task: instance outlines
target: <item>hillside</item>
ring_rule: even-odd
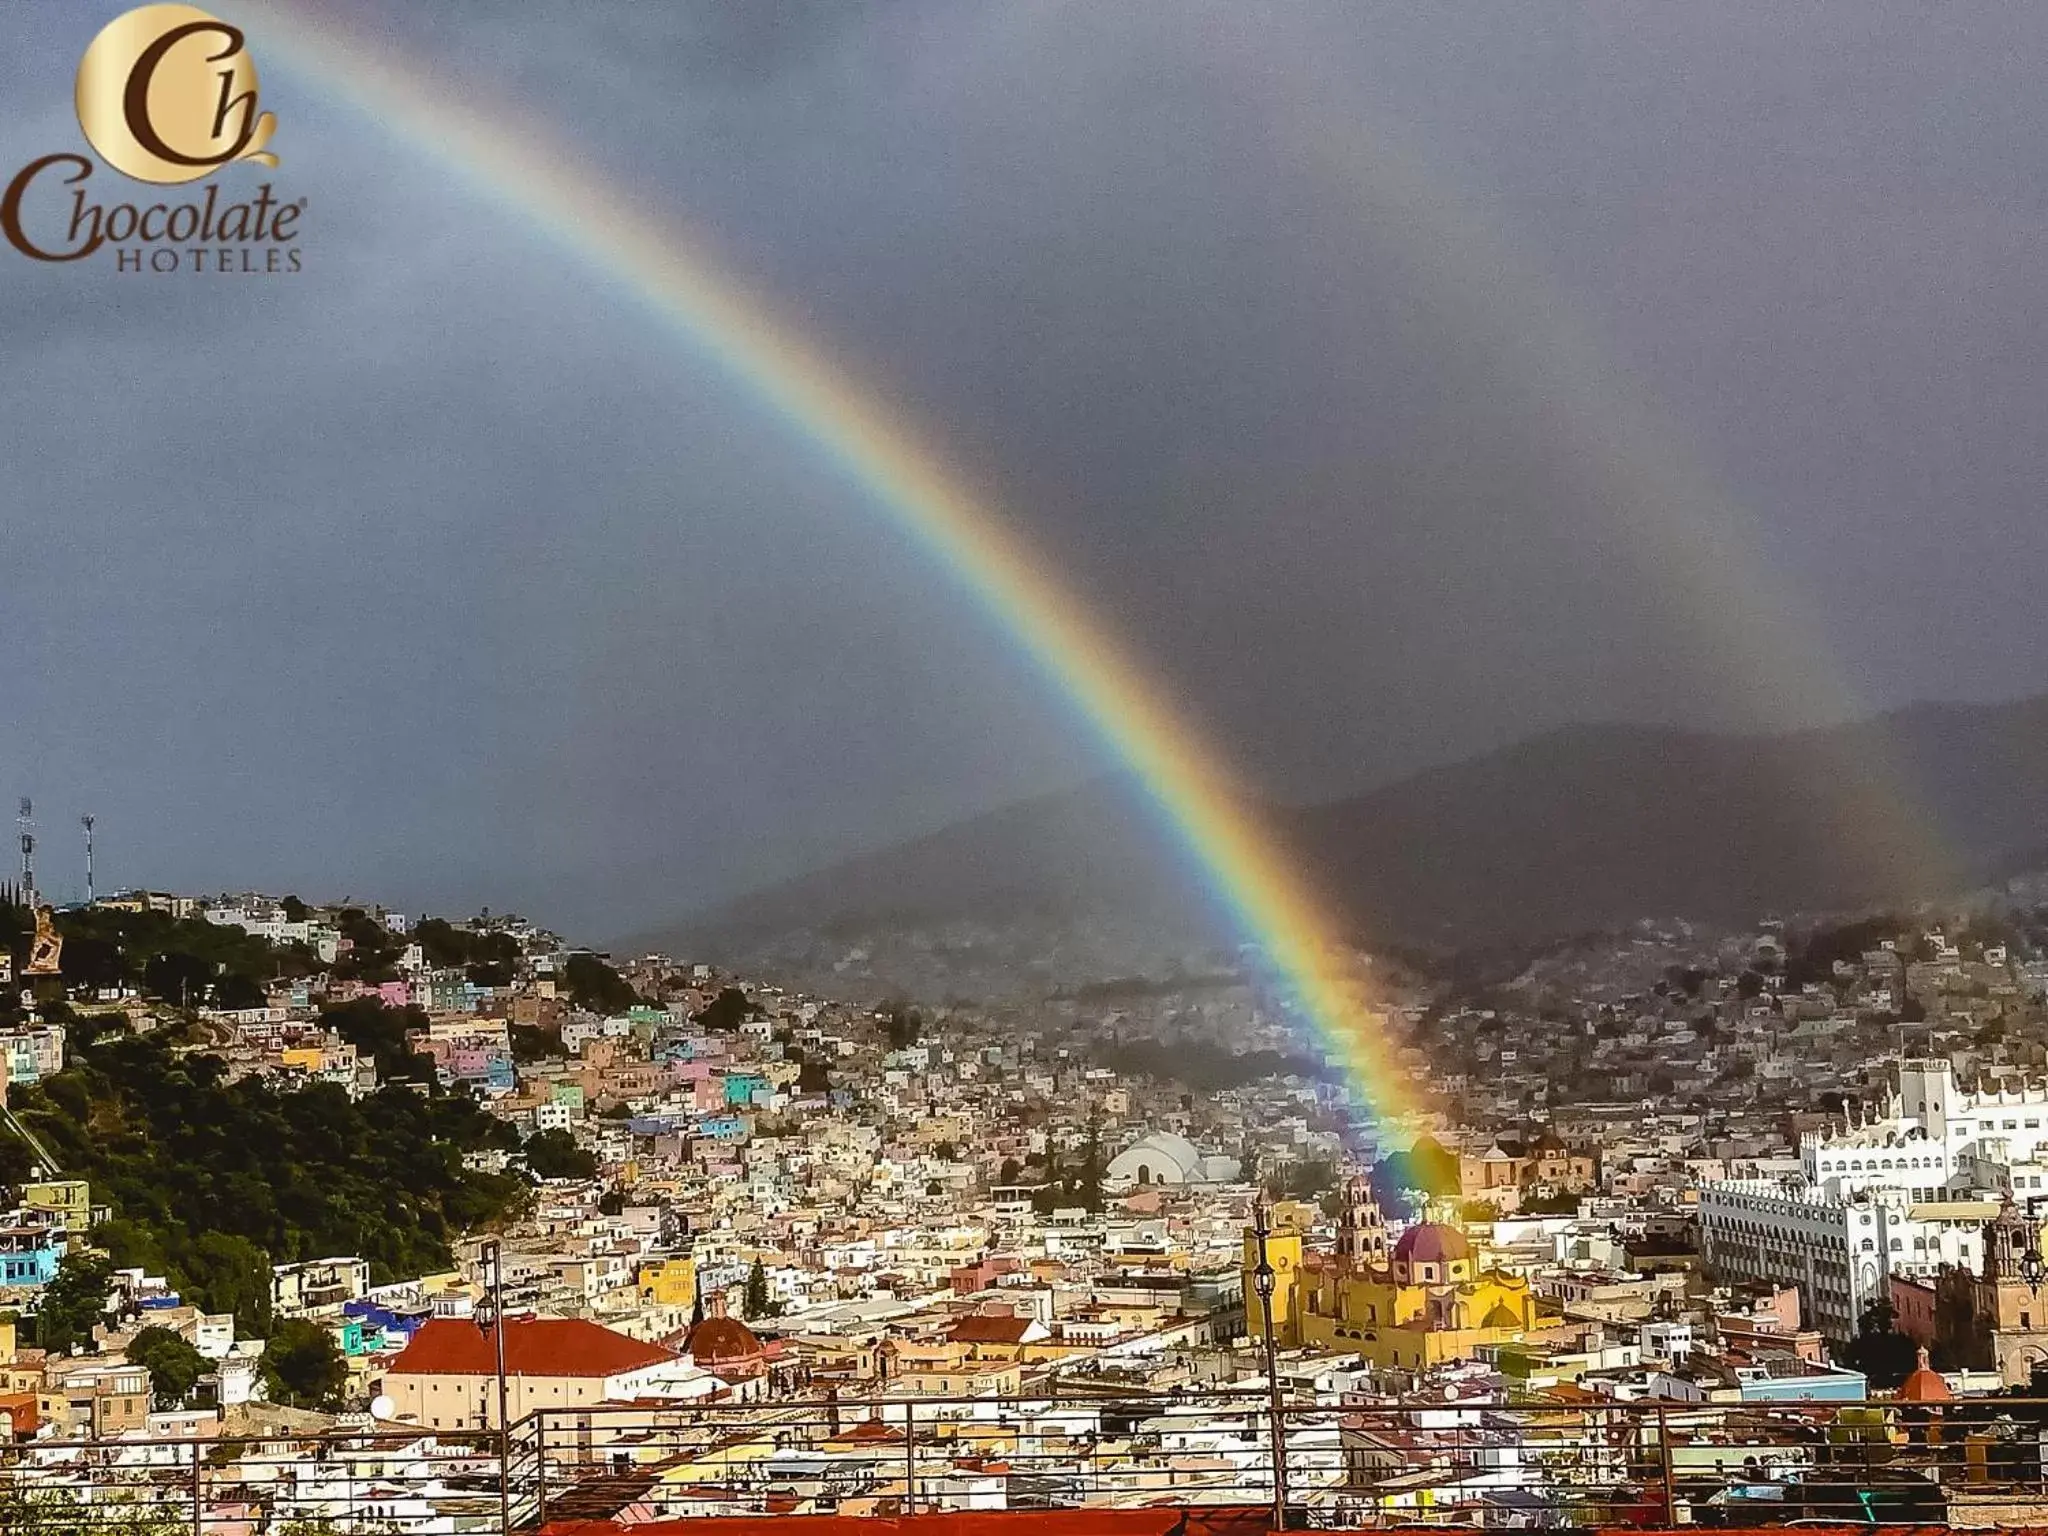
[[[1366,941],[1462,945],[1524,942],[1660,915],[1739,924],[1773,911],[1850,908],[1960,887],[2037,863],[2048,844],[2048,697],[1993,705],[1920,705],[1854,724],[1776,735],[1721,735],[1641,725],[1574,726],[1330,804],[1264,812],[1313,880]],[[803,932],[847,939],[941,922],[1030,922],[1083,927],[1103,915],[1215,936],[1182,864],[1125,788],[1102,783],[1015,806],[819,872],[648,934],[644,940],[743,959],[777,936]]]

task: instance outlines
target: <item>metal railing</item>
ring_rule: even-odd
[[[1290,1528],[1350,1529],[1440,1524],[1522,1528],[1788,1525],[1800,1521],[2027,1526],[2048,1524],[2048,1402],[1996,1398],[1941,1405],[1595,1403],[1283,1404],[1277,1437],[1264,1392],[1074,1393],[1052,1396],[721,1402],[542,1410],[507,1432],[376,1429],[208,1438],[28,1441],[0,1446],[0,1531],[7,1536],[495,1536],[584,1520],[617,1523],[790,1514],[905,1517],[1066,1510],[1235,1512],[1249,1529],[1270,1525],[1279,1444]]]

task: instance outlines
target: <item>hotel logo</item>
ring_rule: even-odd
[[[135,181],[156,186],[188,185],[238,161],[276,168],[274,115],[261,109],[256,67],[243,30],[192,5],[154,3],[125,13],[104,27],[85,50],[75,82],[75,110],[86,141],[106,166]],[[20,253],[41,261],[74,261],[110,251],[118,272],[290,273],[302,270],[296,236],[304,202],[280,202],[267,181],[252,200],[223,202],[217,185],[187,201],[101,203],[90,194],[94,163],[79,153],[58,152],[32,161],[14,176],[0,202],[0,231]]]

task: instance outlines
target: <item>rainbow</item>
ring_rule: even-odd
[[[859,382],[792,334],[691,248],[682,230],[576,156],[539,138],[509,112],[483,110],[365,36],[344,30],[306,4],[247,6],[250,46],[259,65],[279,56],[308,82],[354,106],[624,286],[660,320],[824,456],[972,595],[1138,782],[1204,871],[1216,897],[1354,1086],[1370,1116],[1386,1120],[1409,1110],[1404,1074],[1389,1060],[1383,1016],[1371,1007],[1356,958],[1288,858],[1242,808],[1227,770],[1124,650],[996,511]],[[289,122],[282,124],[277,147],[289,166]]]

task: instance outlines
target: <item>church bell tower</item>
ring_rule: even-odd
[[[1388,1263],[1389,1248],[1385,1222],[1367,1176],[1354,1176],[1345,1183],[1339,1238],[1339,1255],[1352,1269],[1360,1271],[1384,1269]]]

